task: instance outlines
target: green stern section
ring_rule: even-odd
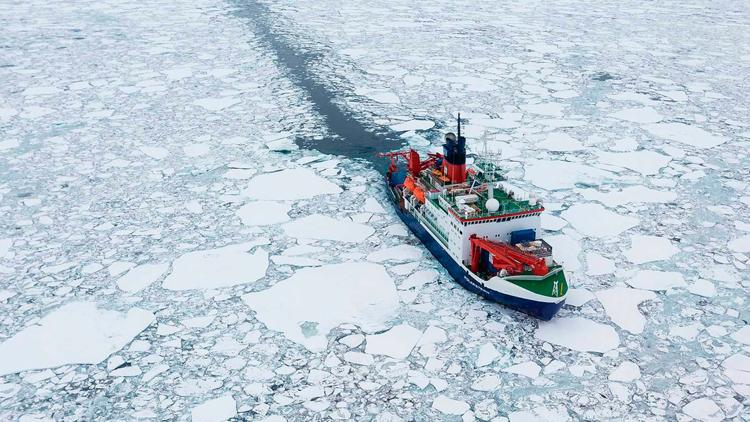
[[[504,279],[516,285],[534,293],[552,298],[557,297],[565,297],[568,291],[568,285],[563,270],[561,266],[555,266],[550,268],[549,274],[543,276],[538,276],[531,274],[526,274],[511,276],[506,276]]]

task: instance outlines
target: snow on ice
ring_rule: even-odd
[[[341,192],[341,190],[338,186],[324,178],[316,174],[311,170],[304,168],[297,168],[271,173],[259,175],[250,180],[245,188],[242,192],[243,196],[253,199],[268,200],[287,200],[311,198],[319,195],[334,194]]]
[[[622,328],[634,334],[641,334],[647,319],[638,311],[638,305],[642,302],[655,299],[656,295],[653,291],[633,289],[622,287],[615,287],[610,289],[602,290],[596,292],[596,297],[603,306],[607,314],[613,322]]]
[[[618,347],[620,340],[619,336],[611,326],[580,317],[557,317],[550,321],[546,322],[540,322],[538,327],[534,334],[537,339],[579,351],[586,351],[603,353]]]
[[[561,213],[561,217],[565,219],[577,230],[583,235],[593,237],[604,238],[618,235],[624,231],[636,226],[639,221],[636,217],[624,216],[609,210],[598,204],[590,203],[584,204],[576,204]]]
[[[325,215],[317,214],[313,214],[287,223],[282,226],[287,235],[298,238],[307,239],[318,239],[357,243],[361,242],[374,233],[374,229],[367,225],[341,219],[336,219]]]

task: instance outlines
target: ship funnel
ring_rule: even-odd
[[[445,143],[443,146],[445,160],[444,161],[444,173],[452,183],[463,183],[466,179],[466,159],[465,138],[460,135],[460,115],[459,113],[458,122],[458,135],[451,133],[445,134]]]

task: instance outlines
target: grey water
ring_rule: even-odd
[[[354,159],[362,159],[372,163],[377,170],[383,171],[385,161],[377,157],[377,153],[397,149],[403,145],[403,140],[390,129],[361,121],[352,113],[336,103],[335,98],[342,98],[343,92],[334,92],[324,84],[320,76],[311,71],[313,64],[320,60],[323,53],[314,49],[303,49],[294,47],[279,27],[274,24],[274,13],[265,5],[255,0],[235,0],[235,15],[248,19],[256,33],[269,50],[275,54],[277,65],[282,69],[298,88],[302,90],[315,111],[321,116],[330,135],[321,139],[299,138],[294,141],[302,148],[314,149],[326,154],[339,155]]]

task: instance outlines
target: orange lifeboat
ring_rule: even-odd
[[[411,177],[407,177],[404,182],[404,190],[409,191],[413,191],[415,187],[415,185],[414,181]]]
[[[416,187],[413,192],[413,193],[416,198],[420,203],[424,203],[425,201],[425,195],[424,190],[420,187]]]

